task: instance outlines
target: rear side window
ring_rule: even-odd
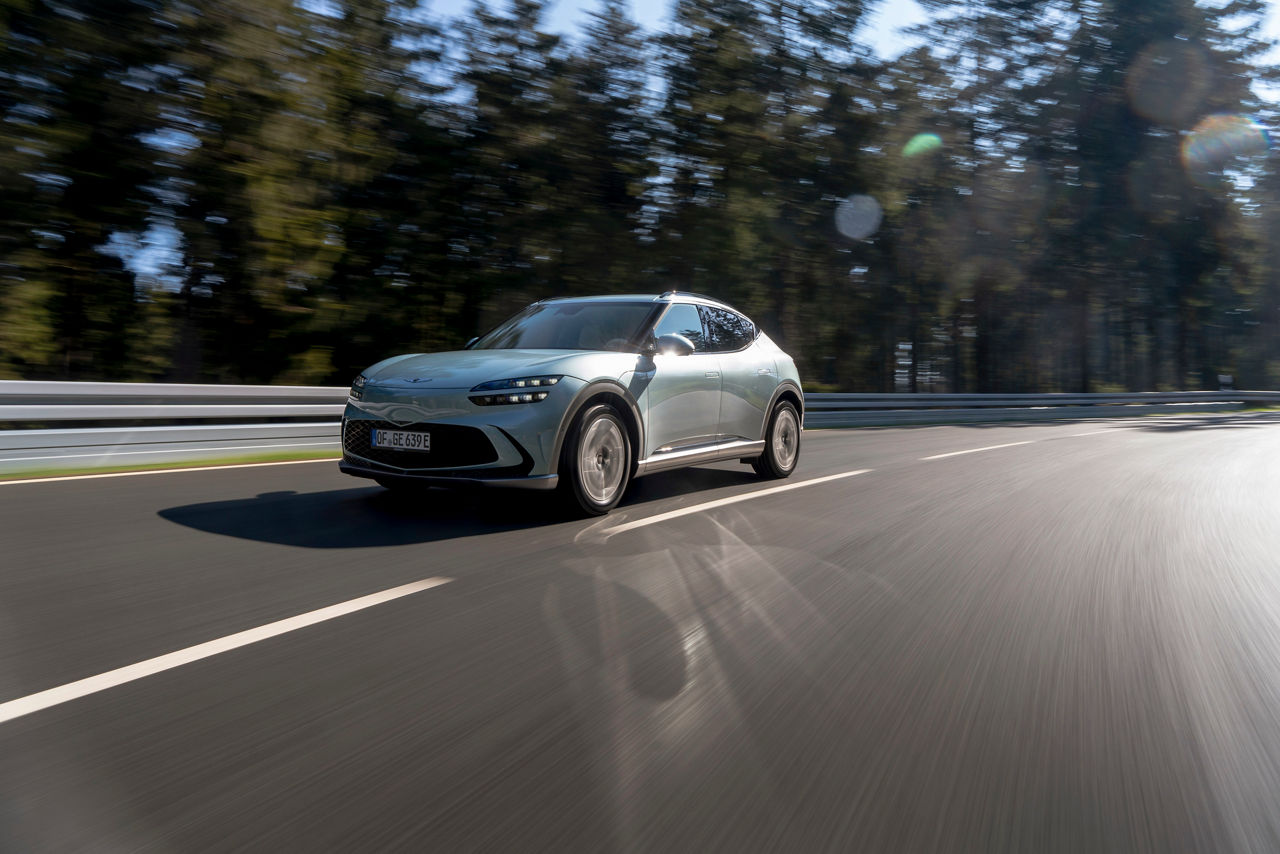
[[[706,306],[700,306],[707,335],[707,349],[711,352],[729,352],[743,349],[755,339],[755,327],[749,319],[728,310]]]
[[[688,339],[694,346],[696,352],[706,352],[706,346],[702,320],[695,305],[677,303],[672,305],[655,327],[654,337],[670,334],[679,334]]]

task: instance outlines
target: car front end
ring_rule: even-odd
[[[540,370],[532,374],[526,366],[540,362],[539,354],[521,354],[523,373],[513,376],[502,360],[464,352],[431,356],[452,358],[451,370],[432,370],[432,362],[444,362],[427,356],[394,359],[369,368],[353,384],[342,422],[342,472],[387,483],[408,482],[445,485],[478,484],[552,490],[557,484],[554,461],[556,442],[566,410],[586,382],[574,376]],[[476,364],[460,371],[455,363],[469,361]],[[494,373],[497,377],[474,381]]]

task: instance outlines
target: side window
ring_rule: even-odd
[[[697,307],[693,305],[676,303],[672,305],[655,327],[653,336],[658,337],[668,334],[679,334],[688,339],[694,346],[696,352],[703,352],[706,348],[702,322]]]
[[[746,318],[731,311],[705,306],[700,307],[707,332],[707,349],[711,352],[730,352],[744,348],[754,340],[755,334],[754,324]]]

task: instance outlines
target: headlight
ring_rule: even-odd
[[[549,394],[545,387],[553,386],[561,380],[561,375],[537,376],[499,380],[483,383],[472,388],[470,392],[503,392],[469,397],[473,403],[481,406],[496,405],[505,405],[536,402],[546,399]]]
[[[359,401],[362,397],[364,388],[367,382],[367,378],[362,375],[359,375],[353,380],[349,394],[351,399]]]

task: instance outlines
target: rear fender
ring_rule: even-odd
[[[782,380],[774,391],[764,414],[764,418],[760,430],[760,439],[765,438],[769,420],[778,401],[786,392],[791,391],[797,399],[801,426],[803,430],[804,412],[804,398],[802,390],[798,384],[790,380]]]

